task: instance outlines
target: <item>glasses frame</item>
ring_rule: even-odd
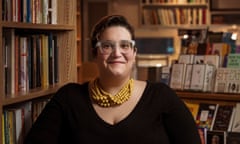
[[[121,53],[125,53],[123,54],[130,52],[130,48],[132,50],[135,46],[135,41],[133,40],[122,40],[118,42],[114,41],[107,40],[105,41],[99,41],[97,42],[95,47],[100,49],[101,54],[111,54],[116,48],[118,43],[119,50],[121,51]],[[111,52],[104,52],[104,51],[102,47],[102,43],[104,43],[105,42],[110,42],[108,43],[113,44],[115,45],[111,47]],[[131,47],[130,47],[129,51],[126,52],[122,51],[120,50],[122,50],[120,45],[122,45],[120,43],[122,42],[127,42],[131,43]]]

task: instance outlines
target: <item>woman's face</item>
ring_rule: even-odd
[[[131,35],[127,29],[123,27],[119,26],[113,26],[108,28],[104,31],[100,37],[99,41],[103,42],[102,47],[103,49],[103,46],[108,47],[109,42],[111,44],[109,45],[114,46],[114,47],[110,53],[104,53],[101,48],[97,47],[97,53],[96,62],[99,68],[100,73],[100,77],[118,76],[122,77],[126,76],[126,77],[131,75],[133,65],[135,62],[136,52],[133,47],[132,49],[131,47],[128,51],[123,50],[127,47],[128,42],[132,40]],[[108,43],[104,46],[104,42]]]

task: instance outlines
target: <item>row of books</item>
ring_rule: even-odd
[[[25,92],[31,89],[40,88],[44,88],[54,84],[58,82],[58,63],[57,65],[58,58],[57,37],[51,33],[43,34],[45,33],[39,34],[19,34],[13,29],[4,29],[3,36],[3,48],[4,52],[5,78],[5,93],[11,95],[20,92]]]
[[[234,53],[236,54],[229,54],[225,57],[227,61],[221,59],[220,55],[192,55],[184,54],[180,55],[178,60],[174,62],[171,66],[165,66],[161,67],[160,76],[160,81],[168,84],[171,88],[179,90],[188,90],[199,91],[210,92],[233,93],[240,93],[240,54]],[[226,63],[226,67],[222,67],[223,63]]]
[[[142,23],[147,25],[174,25],[187,24],[198,25],[207,24],[208,16],[208,12],[206,8],[180,8],[176,7],[174,8],[168,8],[150,9],[143,9],[142,16],[143,14],[143,18]]]
[[[227,93],[240,93],[240,68],[218,68],[216,69],[213,65],[203,64],[173,64],[172,68],[171,69],[171,74],[167,73],[162,73],[161,75],[161,79],[160,81],[167,83],[169,82],[169,86],[174,89],[179,90],[184,90],[201,91],[206,92]]]
[[[199,129],[199,133],[201,137],[203,140],[202,144],[211,144],[212,139],[214,134],[215,135],[219,137],[221,142],[218,143],[226,144],[226,141],[232,141],[237,138],[238,142],[240,142],[240,103],[234,104],[226,104],[206,103],[197,103],[185,102],[187,106],[191,112],[196,122],[197,126]]]
[[[15,143],[16,144],[22,144],[25,136],[30,129],[32,125],[35,121],[47,103],[48,101],[48,99],[43,99],[45,100],[41,100],[30,102],[25,103],[19,106],[8,108],[7,108],[3,110],[2,119],[2,141],[3,139],[2,143],[5,144]]]
[[[162,3],[175,3],[179,4],[194,3],[204,3],[205,5],[206,1],[207,0],[142,0],[142,4],[143,3],[147,4],[152,3],[150,4],[155,3],[153,4]]]
[[[199,133],[201,140],[201,144],[239,144],[240,142],[240,133],[238,132],[234,132],[218,131],[212,131],[204,129],[199,129]]]
[[[19,22],[35,23],[48,24],[57,24],[57,0],[3,0],[2,3],[2,7],[3,19],[4,21]]]

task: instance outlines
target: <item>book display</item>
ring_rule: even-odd
[[[24,135],[30,127],[47,102],[46,100],[63,85],[69,82],[77,82],[77,72],[76,25],[80,23],[76,23],[76,9],[77,3],[82,1],[70,0],[25,0],[15,1],[1,0],[0,33],[1,31],[0,43],[1,47],[0,54],[1,61],[0,62],[1,69],[0,70],[1,75],[0,78],[0,92],[1,96],[0,105],[0,112],[2,116],[0,121],[1,125],[0,138],[0,143],[21,143],[24,138]]]
[[[215,124],[213,123],[209,126],[208,122],[202,120],[207,120],[207,116],[212,117],[212,122],[216,119],[214,116],[209,114],[210,111],[204,110],[198,118],[201,118],[201,123],[208,125],[210,129],[214,126],[213,132],[207,132],[207,130],[203,130],[205,133],[203,137],[205,137],[204,143],[210,143],[212,137],[215,137],[220,128],[219,138],[222,140],[221,143],[226,143],[227,133],[235,121],[235,130],[238,131],[239,126],[235,119],[239,119],[239,112],[237,109],[240,101],[239,80],[240,71],[239,62],[239,39],[236,43],[232,37],[234,34],[234,29],[233,31],[226,29],[226,31],[218,29],[218,26],[230,27],[230,24],[240,24],[236,17],[232,15],[228,17],[228,10],[212,9],[212,5],[227,7],[233,12],[231,8],[233,6],[237,7],[233,1],[216,0],[218,1],[210,0],[211,1],[199,0],[188,1],[182,0],[165,1],[159,0],[140,0],[139,3],[140,14],[139,12],[140,21],[139,19],[140,26],[149,28],[174,29],[174,28],[178,30],[178,35],[181,40],[180,54],[177,59],[173,62],[171,66],[169,86],[176,90],[177,95],[186,102],[195,119],[197,117],[196,111],[200,110],[200,103],[217,104],[217,109],[220,105],[219,115],[220,115]],[[221,11],[222,16],[215,15],[216,11]],[[239,17],[239,8],[234,10]],[[222,107],[222,105],[229,105],[234,105],[234,109],[230,106]],[[186,34],[189,39],[183,39]],[[225,5],[218,5],[221,1]],[[235,19],[228,22],[228,18]],[[207,129],[203,125],[200,129]],[[237,25],[237,31],[239,35],[239,30]],[[223,124],[223,122],[227,122],[230,124]],[[222,22],[217,22],[219,20]]]

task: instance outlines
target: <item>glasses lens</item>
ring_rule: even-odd
[[[119,43],[112,41],[100,41],[97,43],[97,47],[99,47],[101,52],[104,54],[108,54],[112,53],[114,49],[115,49],[117,44],[119,45],[119,49],[121,53],[126,53],[130,51],[134,46],[134,41],[126,40],[122,40],[124,41],[120,41]]]

